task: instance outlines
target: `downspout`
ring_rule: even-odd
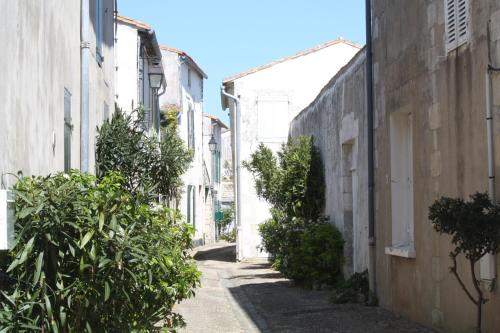
[[[376,249],[375,226],[374,183],[374,140],[373,136],[374,126],[373,97],[373,77],[372,38],[372,19],[371,0],[365,0],[365,7],[366,41],[366,96],[367,118],[367,122],[368,166],[368,217],[369,231],[368,235],[369,239],[369,262],[370,284],[370,288],[373,293],[376,294]]]
[[[493,117],[492,112],[491,74],[500,72],[500,68],[496,68],[492,64],[490,49],[490,21],[488,21],[487,28],[487,41],[488,65],[485,76],[485,94],[486,116],[487,140],[488,170],[488,188],[489,198],[492,202],[496,202],[495,187],[495,166],[494,143]],[[491,254],[487,254],[480,259],[480,277],[493,285],[496,277],[496,269],[495,256]]]
[[[234,109],[230,116],[233,118],[233,126],[232,131],[234,146],[234,152],[233,171],[235,179],[234,185],[235,199],[234,197],[236,223],[237,231],[237,251],[236,255],[238,260],[241,253],[241,241],[239,238],[241,234],[241,216],[240,201],[241,195],[240,188],[241,184],[240,179],[240,133],[239,129],[240,119],[240,114],[239,110],[240,102],[239,98],[226,92],[224,84],[221,88],[221,94],[233,100],[234,104]]]
[[[80,170],[83,172],[89,172],[89,71],[90,53],[89,30],[89,0],[81,0],[81,85],[80,134]]]

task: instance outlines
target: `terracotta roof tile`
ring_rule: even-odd
[[[207,77],[206,73],[202,70],[200,66],[195,62],[191,56],[184,51],[180,49],[172,47],[165,45],[160,45],[160,49],[164,51],[166,51],[176,53],[180,56],[184,56],[189,59],[189,60],[195,69],[206,79]]]
[[[118,15],[117,18],[118,21],[124,23],[131,25],[137,28],[147,30],[151,30],[152,28],[151,26],[143,22],[133,19],[129,17]]]

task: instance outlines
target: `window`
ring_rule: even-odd
[[[193,154],[194,153],[195,147],[195,128],[194,115],[194,111],[191,107],[187,112],[188,120],[188,148],[193,150]]]
[[[392,233],[392,246],[386,248],[386,253],[411,258],[415,257],[414,240],[413,194],[413,149],[412,126],[412,117],[411,113],[395,112],[390,117],[390,135],[391,187]]]
[[[469,4],[469,0],[445,0],[445,19],[446,49],[448,52],[455,49],[468,41],[469,35],[470,17]]]
[[[265,96],[259,98],[257,102],[257,119],[258,129],[257,136],[259,141],[269,143],[278,142],[280,143],[286,140],[288,136],[289,114],[289,101],[287,96]]]
[[[186,216],[187,214],[187,220],[188,224],[191,224],[191,222],[194,226],[194,212],[193,208],[194,204],[193,202],[194,196],[194,186],[190,185],[188,185],[187,188],[187,211]]]
[[[109,105],[105,102],[104,101],[103,114],[103,122],[106,122],[109,118]]]
[[[102,48],[103,36],[103,0],[95,0],[95,23],[96,45],[96,58],[98,63],[101,64],[104,60]]]
[[[71,170],[71,134],[72,130],[71,117],[71,94],[68,89],[65,88],[64,91],[64,172],[67,173]]]
[[[187,76],[188,82],[188,87],[191,87],[191,70],[192,69],[188,68]]]

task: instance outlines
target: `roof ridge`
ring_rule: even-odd
[[[223,83],[230,82],[240,78],[257,72],[271,67],[289,60],[292,60],[321,50],[330,46],[342,43],[349,45],[356,48],[361,49],[362,46],[341,37],[334,39],[318,45],[298,52],[288,56],[283,57],[268,63],[248,69],[237,74],[227,77],[223,79]]]
[[[121,15],[117,15],[117,20],[143,29],[150,30],[153,28],[148,24],[144,22],[134,19],[133,18]]]

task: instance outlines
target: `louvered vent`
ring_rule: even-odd
[[[469,0],[445,0],[445,22],[446,44],[447,51],[450,51],[467,42],[469,33]]]

